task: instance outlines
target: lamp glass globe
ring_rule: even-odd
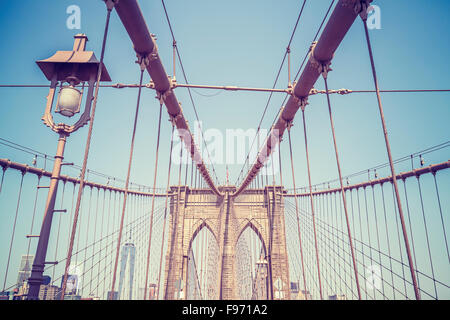
[[[80,111],[81,92],[73,86],[64,86],[60,91],[57,105],[56,112],[58,112],[64,116],[68,117],[72,117],[72,116]]]

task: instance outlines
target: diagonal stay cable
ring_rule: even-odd
[[[184,79],[186,84],[189,84],[187,77],[178,47],[176,44],[177,43],[175,37],[173,30],[164,0],[161,0],[164,10],[166,18],[171,34],[175,51],[179,61],[183,76]],[[211,158],[204,136],[203,131],[199,125],[202,140],[204,145],[207,152],[209,161],[212,167],[213,172],[216,179],[216,182],[218,182],[218,179],[216,171],[214,166],[211,160]],[[191,103],[193,107],[194,113],[198,123],[200,123],[200,121],[196,107],[190,88],[187,88]]]
[[[140,106],[141,92],[139,89],[138,94],[135,115],[130,147],[130,151],[128,167],[126,180],[124,197],[119,232],[117,243],[117,247],[113,273],[112,274],[112,278],[111,293],[112,295],[115,289],[116,275],[121,242],[123,226],[125,217],[127,200],[129,184],[133,156],[135,137]],[[145,63],[141,63],[140,77],[140,81],[141,85],[143,81],[143,76],[145,68]]]
[[[277,73],[272,89],[276,87],[283,67],[286,60],[287,55],[290,50],[290,46],[291,44],[299,23],[304,10],[306,4],[306,0],[304,0],[298,16],[292,32],[287,46],[280,66]],[[237,186],[239,178],[242,174],[246,164],[249,160],[249,157],[254,144],[259,134],[263,120],[264,120],[267,110],[273,95],[272,91],[269,96],[266,104],[261,118],[258,125],[257,131],[253,140],[245,161],[242,167],[236,182]],[[259,145],[256,147],[259,148]]]
[[[76,204],[70,239],[65,270],[63,278],[61,300],[63,300],[67,283],[69,269],[77,227],[78,217],[80,209],[82,196],[84,188],[85,176],[91,142],[94,121],[98,98],[99,88],[103,69],[102,67],[105,53],[111,13],[115,3],[111,1],[105,1],[107,9],[106,20],[103,36],[102,46],[99,66],[97,72],[97,76],[94,97],[92,103],[92,108],[87,138],[86,142],[82,168],[80,176],[80,181]]]
[[[325,15],[322,20],[320,25],[314,37],[313,42],[316,41],[320,33],[326,20],[327,19],[336,0],[332,0]],[[298,77],[304,65],[309,54],[310,50],[308,50],[300,66],[294,79],[294,83]],[[286,100],[289,96],[288,93],[281,104],[281,106],[275,115],[272,125],[273,126],[281,109],[284,105]],[[238,180],[242,173],[245,165],[249,159],[250,152],[253,148],[254,140],[253,141],[251,147],[244,164],[239,175]],[[268,136],[270,132],[268,132],[267,135]],[[285,55],[286,57],[287,52],[287,50]],[[270,102],[269,100],[268,103]]]

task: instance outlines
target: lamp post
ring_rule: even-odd
[[[90,119],[90,111],[93,98],[94,86],[99,67],[103,68],[101,81],[111,81],[105,66],[100,64],[92,51],[85,51],[88,38],[83,34],[76,34],[72,51],[58,51],[50,58],[36,62],[40,69],[51,83],[44,114],[42,118],[43,123],[59,135],[58,145],[51,177],[40,234],[30,278],[28,280],[29,285],[28,300],[37,300],[42,282],[44,269],[46,264],[46,256],[51,228],[53,213],[60,210],[55,210],[55,202],[61,168],[63,164],[65,143],[69,135],[88,123]],[[69,118],[80,112],[84,92],[79,90],[75,87],[83,82],[88,82],[88,90],[84,110],[79,119],[72,125],[53,122],[52,108],[58,83],[59,81],[61,84],[56,105],[55,112]]]

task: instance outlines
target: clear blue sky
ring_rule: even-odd
[[[195,84],[236,85],[271,88],[300,8],[301,1],[231,1],[226,2],[196,1],[167,1],[167,6],[189,81]],[[382,29],[371,31],[381,89],[419,89],[448,88],[450,64],[447,60],[450,48],[445,36],[450,28],[446,14],[450,5],[447,1],[433,1],[424,6],[422,1],[377,1],[382,11]],[[71,50],[73,35],[80,31],[89,36],[88,48],[99,55],[105,17],[103,1],[76,1],[72,0],[43,3],[4,1],[0,19],[3,32],[0,83],[31,84],[47,83],[34,61],[48,57],[57,50]],[[448,140],[449,134],[448,93],[438,94],[384,94],[383,99],[394,157],[399,157]],[[346,175],[387,161],[375,96],[354,94],[350,96],[333,96],[332,101],[343,170]],[[119,177],[125,177],[136,95],[135,89],[101,89],[89,164],[89,168]],[[43,126],[40,119],[45,103],[46,89],[2,89],[0,136],[49,154],[55,151],[56,135]],[[268,97],[265,93],[223,92],[212,98],[193,94],[204,129],[215,128],[220,130],[256,128]],[[373,88],[361,22],[356,21],[336,54],[329,80],[331,88],[366,89]],[[328,165],[333,153],[324,95],[311,97],[307,115],[314,182],[326,181],[336,174],[335,167]],[[134,167],[131,180],[149,185],[152,179],[158,105],[153,92],[146,90],[143,96],[142,112],[139,120]],[[131,43],[115,12],[112,19],[105,61],[114,83],[138,83],[138,69]],[[297,70],[330,2],[322,0],[308,2],[291,46],[293,73]],[[157,35],[160,54],[167,71],[171,74],[172,42],[160,1],[139,1],[150,30]],[[301,127],[298,119],[294,131],[294,157],[299,160],[297,185],[304,185],[305,169]],[[86,127],[69,138],[66,155],[68,160],[81,164]],[[66,29],[66,8],[72,4],[80,5],[82,19],[81,30]],[[263,124],[264,128],[269,128],[285,96],[278,94],[273,99]],[[185,89],[179,88],[176,93],[191,124],[195,118]],[[235,181],[241,165],[230,166],[230,180]],[[285,67],[277,88],[286,87],[287,76]],[[225,180],[225,166],[216,165],[220,180]],[[163,139],[162,159],[167,159],[168,141]],[[168,122],[164,120],[162,130],[166,137],[170,131]],[[165,161],[161,161],[161,172],[166,172]],[[317,89],[324,86],[319,78]],[[202,91],[210,96],[215,91]],[[157,184],[165,185],[163,178]]]
[[[189,81],[194,84],[229,85],[271,88],[299,11],[302,1],[237,1],[184,1],[166,0],[167,7]],[[382,29],[370,31],[381,89],[450,89],[450,84],[449,1],[398,0],[394,1],[374,1],[381,9]],[[99,57],[105,19],[105,5],[99,0],[19,1],[1,0],[0,27],[3,32],[0,54],[0,84],[48,84],[34,61],[49,57],[57,50],[71,50],[74,33],[86,33],[89,38],[88,47]],[[448,93],[390,94],[382,95],[394,159],[450,140]],[[371,94],[355,94],[346,96],[331,96],[343,174],[346,175],[384,163],[387,159],[375,95]],[[126,174],[137,89],[104,89],[100,92],[88,168],[124,179]],[[51,155],[56,151],[57,135],[42,124],[41,119],[48,89],[0,89],[0,137],[13,141]],[[204,129],[214,128],[219,130],[256,128],[268,97],[266,93],[225,92],[207,97],[194,93],[194,98]],[[333,89],[373,90],[373,84],[362,23],[358,20],[352,27],[334,57],[328,85]],[[325,96],[319,95],[310,98],[307,117],[313,183],[320,183],[337,177]],[[144,90],[138,126],[131,180],[137,183],[151,185],[153,180],[154,156],[159,106],[153,91]],[[131,42],[117,15],[113,11],[105,59],[113,83],[138,83],[139,72]],[[291,46],[292,73],[296,72],[329,5],[329,0],[308,1]],[[160,55],[168,73],[172,70],[172,40],[160,1],[141,0],[140,4],[151,33],[156,33]],[[293,129],[294,153],[297,187],[306,185],[306,168],[304,160],[303,131],[298,118]],[[69,137],[66,152],[66,160],[81,165],[87,131],[85,127]],[[164,112],[158,186],[165,187],[168,160],[170,127]],[[73,3],[81,7],[81,30],[66,29],[66,8]],[[188,120],[193,124],[195,117],[186,89],[179,88],[176,92]],[[263,128],[269,128],[279,109],[284,96],[276,93],[263,123]],[[31,164],[32,157],[1,146],[0,157]],[[448,148],[425,159],[427,164],[449,160]],[[283,172],[286,176],[290,169],[286,142],[283,147]],[[230,180],[234,183],[242,165],[231,165]],[[225,181],[225,165],[215,165],[221,183]],[[287,84],[286,64],[277,87],[285,88]],[[284,179],[286,187],[291,187],[291,176]],[[324,89],[320,78],[315,88]],[[196,90],[210,96],[216,92]],[[399,166],[398,171],[408,170],[409,166]],[[66,168],[65,173],[77,175],[73,170]],[[178,66],[177,79],[183,81]],[[449,187],[448,174],[443,182]],[[150,81],[146,73],[144,81]]]

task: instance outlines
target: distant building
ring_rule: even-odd
[[[296,282],[292,282],[291,281],[290,286],[291,297],[294,298],[298,295],[299,291],[299,284]]]
[[[66,286],[65,295],[76,295],[78,291],[79,287],[78,289],[78,275],[74,274],[68,274],[67,277]],[[61,287],[63,287],[64,277],[62,277],[61,282]]]
[[[31,270],[33,261],[34,259],[34,255],[22,255],[18,275],[17,284],[17,288],[21,287],[25,281],[27,281],[31,274]]]
[[[81,281],[83,273],[83,263],[76,262],[72,262],[69,267],[67,278],[65,295],[76,295],[81,291],[82,287]],[[63,283],[64,277],[62,277],[61,280],[61,288],[63,287]]]
[[[117,299],[123,298],[127,299],[132,300],[133,288],[133,284],[135,264],[135,255],[136,249],[134,244],[130,242],[126,242],[122,248],[121,261],[120,271],[119,276],[119,280],[118,295]],[[128,271],[129,275],[127,281],[128,279],[128,296],[125,296],[126,291],[122,292],[123,285],[124,283],[127,266],[128,264]]]
[[[118,300],[118,291],[113,291],[115,292],[108,291],[107,294],[107,300]]]
[[[346,296],[344,295],[331,295],[333,296],[329,296],[329,300],[347,300]]]
[[[40,300],[59,300],[61,290],[59,287],[48,284],[42,284],[40,287],[38,298]],[[26,300],[28,293],[29,288],[28,281],[27,281],[23,283],[23,284],[15,293],[13,299],[16,300]]]
[[[21,298],[18,294],[19,292],[19,288],[15,288],[11,294],[12,296],[12,300],[21,300]]]
[[[15,300],[26,300],[26,295],[27,297],[29,287],[28,282],[29,281],[25,281],[19,288],[17,293],[15,297]]]
[[[39,300],[56,300],[57,298],[57,296],[61,289],[59,287],[48,284],[49,285],[41,285],[40,287],[39,296]]]
[[[1,292],[0,293],[0,300],[9,300],[10,298],[10,292],[8,291],[3,291]]]
[[[312,296],[309,291],[301,290],[300,292],[299,290],[296,300],[312,300]]]
[[[81,296],[77,295],[64,295],[64,300],[81,300]]]

